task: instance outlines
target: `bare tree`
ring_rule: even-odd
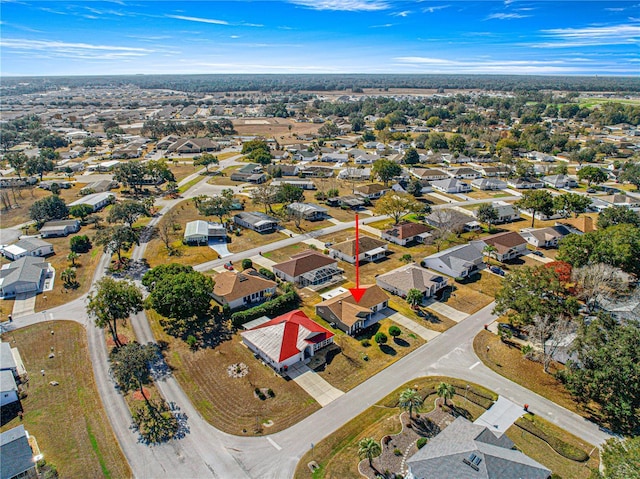
[[[271,206],[277,202],[277,197],[278,189],[270,185],[264,184],[260,184],[254,188],[251,192],[251,197],[254,204],[263,205],[265,210],[265,214],[269,211],[273,212]]]
[[[576,289],[577,297],[584,301],[589,311],[592,312],[603,302],[609,301],[617,297],[628,289],[629,285],[627,275],[620,269],[610,265],[602,263],[596,263],[577,268],[572,271],[572,279],[576,284]]]
[[[567,338],[572,333],[577,329],[571,319],[563,318],[556,319],[551,317],[551,315],[545,315],[541,316],[535,316],[532,323],[526,328],[533,343],[536,347],[545,373],[549,373],[549,367],[553,358],[559,347],[563,345]]]
[[[177,213],[175,210],[171,210],[166,214],[164,215],[164,219],[158,225],[157,229],[159,237],[164,244],[168,254],[171,255],[174,251],[174,247],[171,245],[174,233],[176,229],[176,221]]]

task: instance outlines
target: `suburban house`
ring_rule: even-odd
[[[442,180],[449,178],[448,174],[440,170],[436,169],[412,168],[410,171],[411,174],[419,179],[431,181]]]
[[[43,224],[39,231],[40,235],[44,238],[51,237],[68,236],[69,234],[78,232],[81,226],[79,220],[71,219],[73,220],[63,220],[49,221]]]
[[[366,164],[371,164],[380,158],[378,156],[370,154],[361,154],[359,155],[354,156],[354,163],[359,165]]]
[[[366,197],[371,200],[380,198],[382,196],[387,192],[390,191],[390,188],[380,184],[372,183],[373,184],[360,185],[355,188],[356,193]]]
[[[313,250],[307,250],[303,252],[292,256],[290,260],[272,266],[272,270],[277,277],[285,281],[293,283],[300,287],[315,286],[321,285],[330,282],[337,277],[341,277],[343,271],[338,268],[336,260]]]
[[[358,243],[358,261],[372,262],[386,257],[388,246],[384,241],[368,236],[364,236],[360,235]],[[332,258],[336,258],[352,264],[356,264],[356,240],[352,239],[331,246],[329,249],[329,254]]]
[[[470,211],[455,207],[439,210],[426,216],[425,219],[426,223],[436,228],[442,229],[443,228],[448,229],[459,225],[466,231],[471,231],[481,229],[480,225],[474,218]]]
[[[521,236],[531,245],[537,248],[556,248],[560,239],[571,233],[568,229],[562,226],[552,226],[554,227],[536,228],[528,228],[520,231]]]
[[[199,245],[208,243],[209,239],[217,239],[226,241],[227,235],[227,230],[222,224],[200,220],[196,220],[187,223],[185,227],[184,238],[184,243],[192,245],[195,244]]]
[[[36,459],[29,443],[29,436],[23,425],[21,424],[0,434],[0,477],[3,479],[36,479],[38,476],[36,465]]]
[[[73,202],[68,205],[70,207],[79,205],[86,204],[92,207],[94,212],[98,211],[109,204],[113,203],[115,200],[115,194],[108,192],[104,192],[100,193],[96,193],[87,195]]]
[[[578,186],[578,182],[574,179],[568,176],[569,175],[559,174],[560,175],[543,176],[542,181],[545,185],[556,188],[574,188]]]
[[[264,301],[274,296],[276,292],[276,282],[270,280],[262,276],[256,271],[252,269],[248,269],[241,272],[224,271],[218,274],[214,277],[214,287],[212,295],[216,301],[223,305],[228,305],[230,309],[234,309],[247,305]]]
[[[271,186],[279,187],[285,184],[298,187],[304,190],[316,190],[316,185],[311,180],[299,179],[275,179],[271,182]]]
[[[15,243],[4,247],[0,249],[0,253],[10,260],[16,260],[25,256],[40,257],[44,257],[54,253],[54,248],[52,244],[35,237],[31,237],[22,239]]]
[[[349,158],[347,153],[341,153],[334,152],[330,153],[324,153],[321,158],[321,161],[325,162],[344,163],[348,162]]]
[[[4,370],[0,372],[0,407],[4,407],[6,405],[11,404],[19,400],[18,393],[18,389],[14,375],[10,371]]]
[[[610,195],[604,196],[597,198],[601,201],[611,206],[622,206],[627,207],[633,209],[640,208],[640,199],[624,194],[612,194]]]
[[[0,341],[0,371],[9,371],[17,380],[22,375],[26,373],[26,370],[21,358],[20,354],[17,348],[11,348],[9,343]]]
[[[263,170],[262,166],[255,164],[248,164],[237,170],[232,173],[230,177],[231,181],[246,182],[257,184],[260,184],[266,181],[267,177]]]
[[[278,226],[278,220],[261,212],[241,212],[234,215],[233,220],[235,224],[255,231],[261,233],[269,233],[274,231]]]
[[[413,242],[423,243],[432,235],[428,232],[430,228],[426,225],[421,223],[407,222],[403,222],[388,229],[381,232],[381,239],[403,246]]]
[[[351,168],[343,169],[338,173],[337,178],[341,179],[359,181],[366,181],[370,179],[371,175],[371,168]]]
[[[279,372],[287,371],[292,365],[314,356],[317,351],[333,342],[334,334],[306,316],[305,312],[294,310],[282,315],[252,327],[241,333],[243,343],[266,363]]]
[[[425,299],[434,295],[443,288],[447,286],[447,280],[441,275],[420,267],[414,264],[410,264],[380,275],[376,279],[376,284],[387,291],[399,296],[406,298],[409,290],[416,289],[422,292]]]
[[[539,479],[547,479],[552,475],[550,470],[515,448],[514,443],[504,434],[498,437],[485,426],[475,424],[460,416],[407,460],[408,474],[405,476],[409,479],[425,479],[429,478],[448,479],[472,478],[477,479],[511,479],[516,478]]]
[[[527,253],[527,241],[521,235],[516,232],[507,231],[502,233],[495,234],[478,240],[473,241],[469,244],[475,245],[484,254],[490,257],[494,257],[501,262],[515,258]],[[485,246],[491,246],[497,250],[490,253],[484,251]]]
[[[455,168],[448,171],[448,175],[453,178],[471,180],[476,179],[482,176],[480,172],[468,167],[461,167],[459,168]]]
[[[354,209],[360,208],[366,204],[368,200],[358,195],[346,195],[346,196],[330,198],[326,201],[327,205],[335,207],[339,206]]]
[[[534,178],[515,178],[507,180],[507,185],[513,188],[520,189],[535,189],[544,188],[545,184],[541,181]]]
[[[3,265],[0,271],[0,297],[5,298],[11,298],[20,293],[34,292],[38,293],[43,291],[46,279],[52,275],[54,271],[50,264],[37,257],[25,256],[11,263]]]
[[[466,244],[453,247],[426,257],[422,262],[423,267],[435,270],[450,276],[458,278],[464,278],[472,275],[484,267],[483,256],[481,250],[470,244]]]
[[[219,150],[220,146],[209,138],[205,137],[199,138],[179,139],[167,147],[167,153],[190,154],[207,152]],[[158,147],[160,150],[160,142]]]
[[[321,206],[311,203],[305,203],[295,202],[287,205],[287,209],[290,213],[294,214],[298,214],[306,220],[311,221],[316,221],[324,219],[327,215],[328,211],[327,209]]]
[[[431,184],[433,188],[437,190],[445,193],[454,194],[463,193],[471,191],[471,186],[467,183],[461,181],[455,178],[451,178],[449,179],[434,181]]]
[[[315,305],[317,315],[330,323],[334,323],[338,328],[350,335],[352,335],[378,322],[383,316],[379,312],[388,306],[388,296],[378,285],[361,286],[366,290],[360,301],[356,302],[349,290],[325,300]]]
[[[497,166],[484,166],[477,169],[485,176],[488,177],[495,177],[508,176],[511,172],[511,168],[506,165],[501,165]]]
[[[284,177],[286,176],[297,177],[301,170],[300,165],[290,164],[284,164],[280,163],[276,165],[271,165],[267,166],[267,170],[272,176],[276,177],[280,176]]]
[[[516,221],[516,220],[520,219],[520,215],[516,207],[509,203],[502,201],[495,201],[491,203],[491,204],[498,214],[498,217],[495,223],[499,224]],[[474,216],[477,217],[477,209],[473,211]]]
[[[507,183],[501,180],[493,178],[479,178],[471,181],[471,186],[480,190],[499,190],[507,188]]]

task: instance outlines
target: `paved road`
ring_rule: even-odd
[[[92,325],[85,312],[85,296],[62,306],[16,319],[7,329],[12,330],[49,319],[71,319],[86,326],[92,365],[99,393],[115,434],[136,477],[283,478],[291,477],[299,459],[309,448],[397,387],[412,379],[426,375],[449,375],[482,384],[518,404],[528,403],[532,411],[549,419],[570,432],[593,444],[600,444],[608,438],[598,427],[575,414],[498,375],[480,363],[472,348],[473,337],[494,318],[491,313],[493,305],[489,305],[400,360],[377,375],[333,401],[325,407],[287,430],[265,437],[244,438],[221,433],[203,420],[173,376],[158,382],[158,388],[167,401],[175,403],[188,417],[187,424],[189,431],[184,438],[157,447],[147,447],[137,442],[137,437],[129,428],[131,420],[126,404],[109,376],[104,333]],[[257,254],[259,250],[270,251],[311,238],[353,227],[352,221],[306,234],[286,239],[230,257],[233,261]],[[143,311],[130,320],[140,342],[155,340]],[[214,185],[205,185],[206,178],[187,192],[189,198]],[[94,281],[102,277],[110,258],[103,256],[94,276]],[[218,266],[230,258],[199,265],[196,269],[203,271]],[[181,199],[158,202],[163,214]],[[133,253],[134,258],[142,258],[147,244],[143,242]],[[383,217],[365,218],[366,223],[379,220]],[[150,224],[154,224],[161,218],[159,214]]]

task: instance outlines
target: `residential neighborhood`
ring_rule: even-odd
[[[402,88],[293,89],[201,90],[177,76],[156,88],[137,78],[98,87],[79,79],[55,87],[14,85],[3,92],[0,263],[2,477],[39,477],[56,467],[62,476],[129,477],[406,477],[585,478],[600,471],[618,437],[633,441],[638,429],[637,389],[624,383],[635,377],[638,330],[640,225],[638,99],[635,87],[603,98],[577,84],[568,89]],[[58,441],[58,432],[68,426],[75,432],[69,443]],[[595,392],[591,382],[608,391],[606,397]]]

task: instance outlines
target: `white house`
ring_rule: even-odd
[[[507,183],[501,180],[494,178],[479,178],[471,181],[471,186],[480,190],[499,190],[507,188]]]
[[[14,375],[9,371],[0,371],[0,407],[19,401],[18,393],[18,389],[15,380]]]
[[[422,262],[422,266],[442,273],[450,276],[464,278],[472,275],[484,267],[483,256],[481,251],[476,247],[470,244],[466,244],[453,247],[426,257]]]
[[[37,238],[32,237],[22,239],[15,243],[1,248],[0,251],[4,256],[13,261],[26,256],[40,257],[44,257],[54,253],[54,248],[52,244]]]
[[[424,243],[431,235],[428,226],[421,223],[405,222],[394,226],[381,232],[381,239],[397,244],[401,246],[405,246],[409,243],[413,242]]]
[[[454,194],[463,193],[471,191],[471,186],[467,183],[461,181],[455,178],[449,178],[451,179],[440,180],[431,182],[432,187],[437,190],[445,193]]]
[[[255,231],[261,233],[269,233],[274,231],[278,226],[278,220],[261,212],[241,212],[233,216],[234,223],[238,225]]]
[[[66,220],[48,221],[41,227],[39,231],[40,235],[44,238],[50,237],[67,236],[72,233],[78,232],[80,229],[80,221],[73,219],[71,220]]]
[[[495,201],[491,203],[491,204],[498,214],[498,217],[495,223],[499,224],[516,221],[516,220],[520,219],[520,215],[518,209],[511,204],[503,201]],[[473,215],[477,218],[478,209],[473,211]]]
[[[332,343],[334,334],[309,318],[301,310],[294,310],[255,326],[241,333],[243,343],[266,363],[279,372],[285,372],[293,365],[314,356],[316,352]]]
[[[293,214],[300,215],[306,220],[311,221],[316,221],[324,219],[328,215],[328,210],[321,206],[311,203],[305,203],[295,202],[287,205],[287,210]]]
[[[422,292],[425,299],[431,297],[443,288],[447,286],[447,280],[441,275],[420,267],[414,264],[410,264],[380,275],[376,277],[376,284],[387,291],[404,298],[408,295],[408,291],[412,289],[416,289]]]
[[[385,257],[388,251],[388,246],[386,242],[372,237],[360,235],[358,243],[358,262],[374,262]],[[356,264],[356,242],[354,238],[331,246],[329,249],[329,254],[332,258],[336,258],[351,264]]]
[[[545,185],[556,188],[574,188],[578,186],[578,182],[572,178],[567,175],[559,174],[560,175],[543,176],[542,181]]]
[[[213,239],[226,239],[227,235],[227,230],[222,224],[200,220],[195,220],[186,224],[184,235],[184,242],[187,244],[207,244],[210,238]]]
[[[300,287],[316,286],[330,282],[337,277],[341,277],[343,271],[337,267],[337,260],[312,250],[307,250],[303,252],[292,256],[290,260],[272,266],[272,270],[277,277],[285,281],[296,284]]]
[[[25,256],[11,263],[3,265],[0,271],[0,297],[5,298],[13,298],[17,293],[36,292],[42,292],[46,278],[50,277],[54,272],[49,263],[45,262],[40,258],[29,256]]]
[[[85,196],[73,202],[68,205],[70,207],[78,205],[86,204],[92,207],[94,212],[98,211],[109,204],[113,203],[115,200],[115,194],[108,192],[104,192],[100,193],[96,193]]]
[[[520,231],[521,236],[530,244],[538,248],[554,248],[558,246],[558,241],[571,232],[566,227],[558,225],[558,226],[539,228],[528,228]]]
[[[477,247],[483,254],[490,257],[494,257],[501,262],[512,259],[527,253],[527,241],[521,235],[516,232],[507,231],[489,236],[478,240],[472,241],[470,244]],[[489,253],[483,249],[488,246],[495,248],[495,252]]]

